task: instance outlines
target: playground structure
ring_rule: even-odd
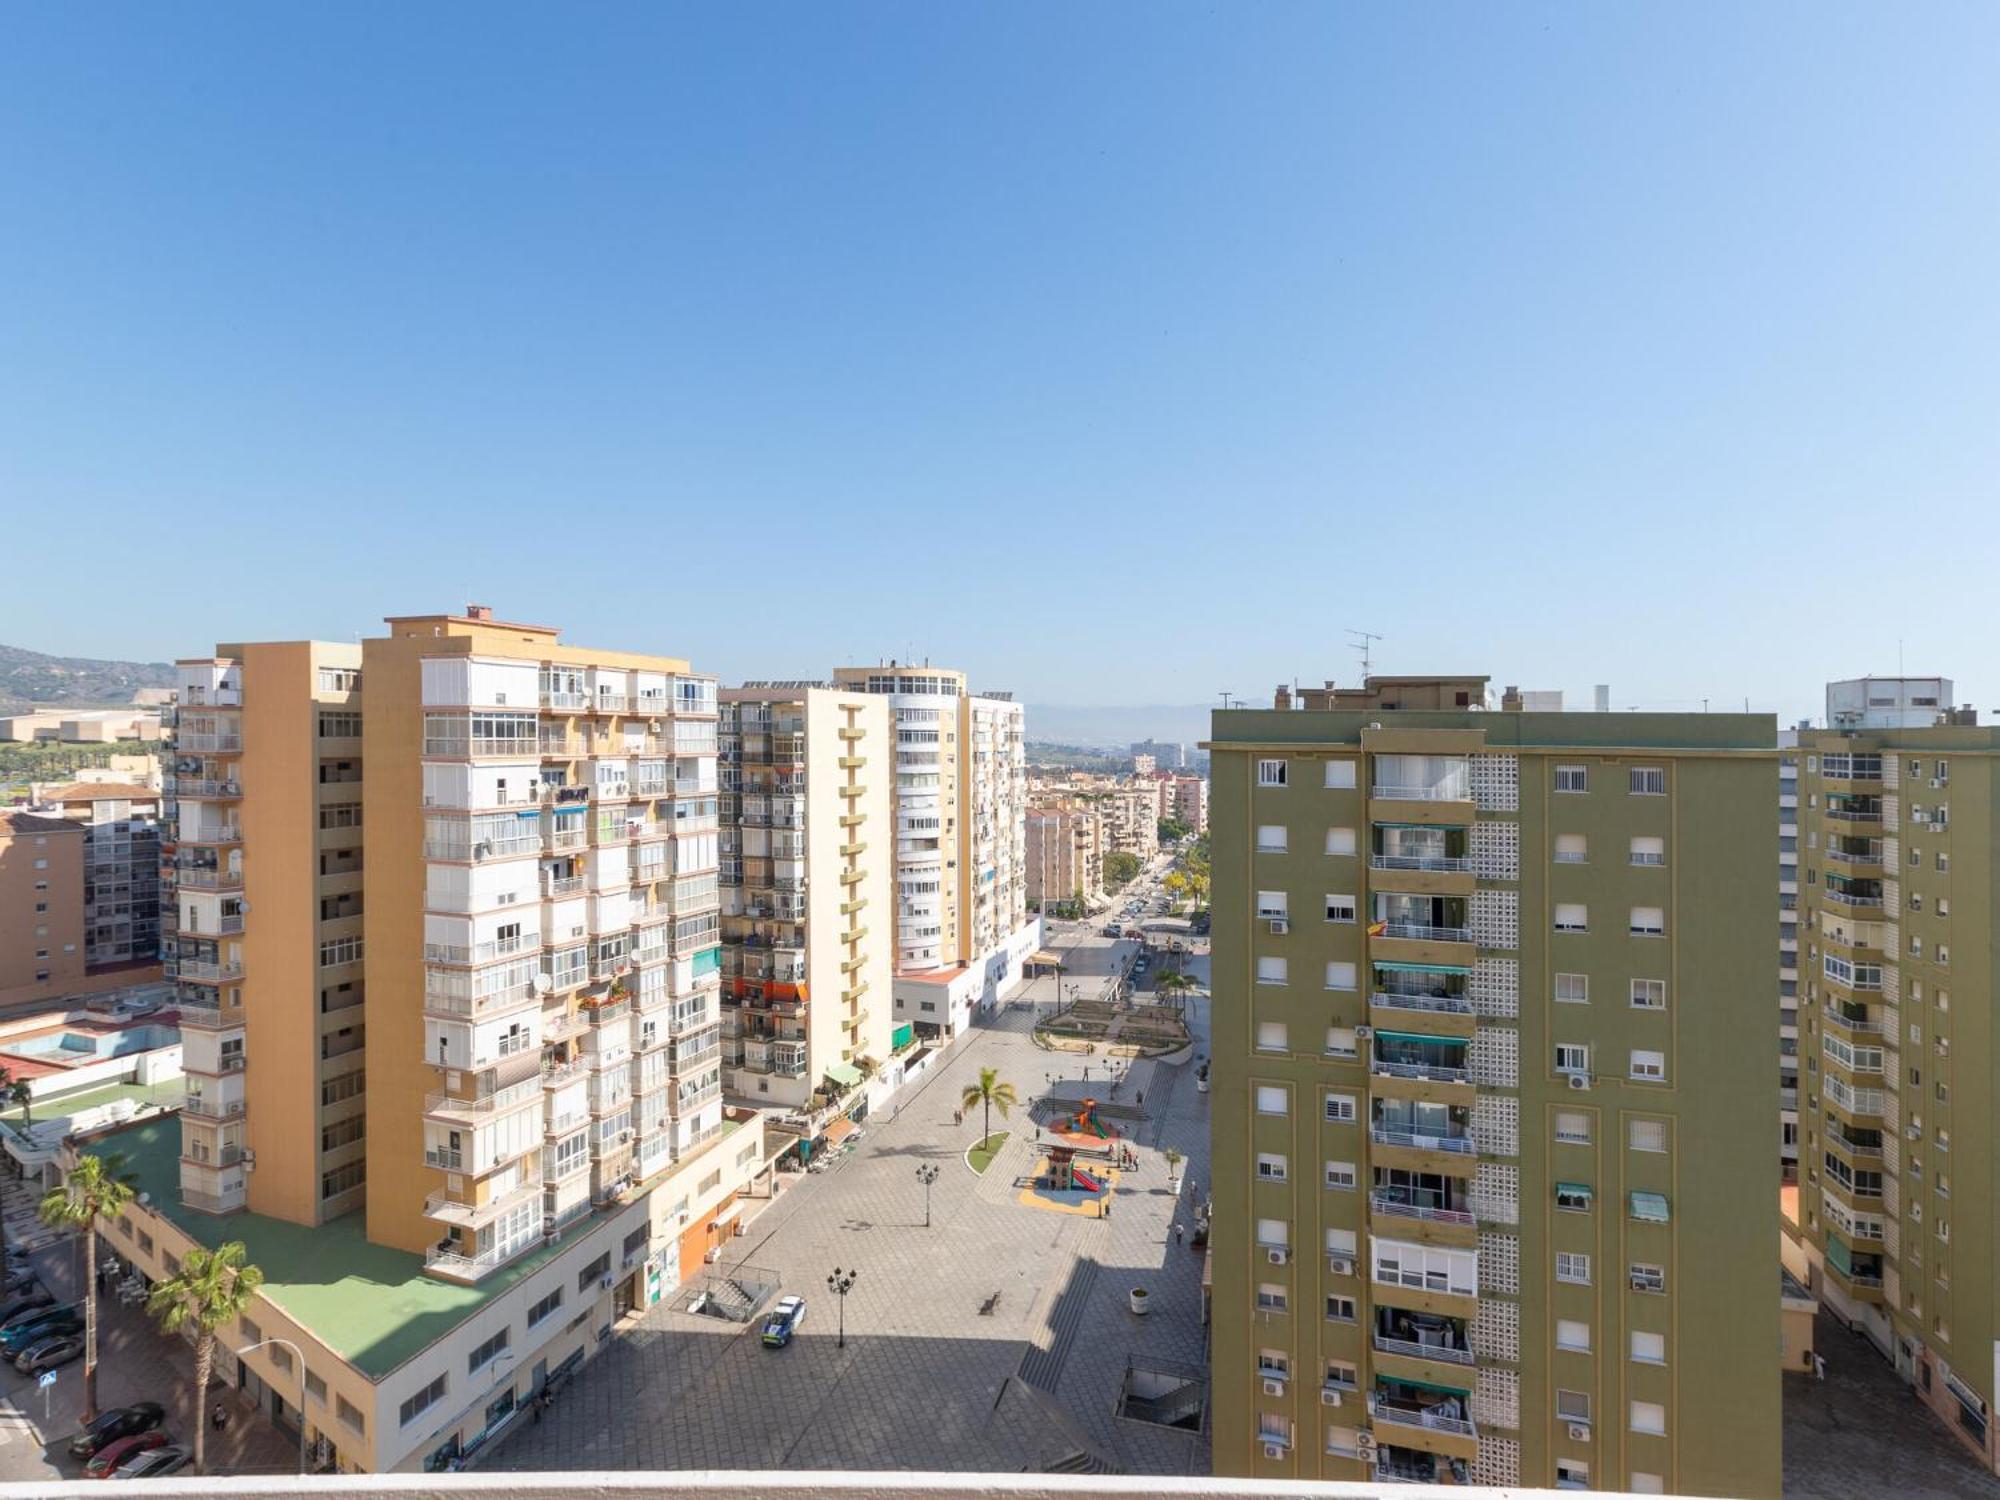
[[[1108,1177],[1099,1176],[1093,1159],[1093,1169],[1088,1169],[1077,1161],[1081,1149],[1070,1145],[1054,1144],[1049,1147],[1046,1164],[1035,1186],[1057,1192],[1080,1192],[1091,1195],[1103,1195],[1109,1191]],[[1110,1163],[1109,1153],[1089,1153],[1093,1156],[1103,1154],[1107,1168]]]
[[[1121,1134],[1116,1128],[1107,1126],[1098,1115],[1098,1101],[1092,1097],[1084,1101],[1067,1123],[1058,1127],[1067,1133],[1082,1136],[1093,1136],[1099,1139],[1109,1139]]]

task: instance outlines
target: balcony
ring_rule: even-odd
[[[237,981],[243,978],[243,965],[239,962],[221,962],[169,957],[164,962],[165,973],[169,976],[196,983],[214,984]]]
[[[426,943],[424,953],[425,962],[465,966],[488,962],[513,955],[538,951],[541,944],[541,933],[533,932],[471,944]]]
[[[1879,889],[1873,890],[1843,888],[1829,884],[1822,888],[1825,901],[1854,909],[1868,909],[1879,910],[1883,908],[1883,897]]]
[[[1474,1229],[1477,1225],[1476,1215],[1466,1210],[1449,1208],[1411,1201],[1410,1189],[1376,1188],[1370,1194],[1370,1209],[1377,1214],[1458,1228]]]
[[[1858,866],[1879,866],[1883,864],[1884,852],[1880,842],[1876,841],[1859,849],[1830,845],[1824,851],[1824,858],[1829,861]]]
[[[235,1100],[212,1098],[190,1094],[183,1099],[181,1108],[184,1113],[206,1120],[228,1120],[242,1117],[246,1111],[245,1101],[239,1098]]]
[[[475,1282],[523,1254],[540,1247],[544,1242],[537,1234],[516,1245],[495,1247],[471,1256],[434,1246],[426,1250],[425,1270],[443,1279],[468,1283]]]
[[[190,753],[239,753],[243,747],[240,732],[232,731],[211,732],[183,730],[176,735],[174,745],[177,750]]]
[[[166,794],[181,798],[194,799],[235,800],[242,796],[240,783],[234,780],[177,776],[167,778]]]
[[[1414,1059],[1397,1056],[1384,1057],[1379,1054],[1371,1058],[1370,1071],[1374,1077],[1445,1084],[1469,1084],[1469,1069],[1462,1063],[1455,1064],[1443,1060],[1443,1053],[1437,1058]]]
[[[1860,824],[1881,824],[1883,811],[1879,799],[1859,800],[1836,803],[1830,800],[1825,810],[1827,818],[1839,821]]]
[[[1472,800],[1468,777],[1456,777],[1424,785],[1393,785],[1377,783],[1370,787],[1370,797],[1383,801],[1436,802],[1468,802]]]
[[[1478,1437],[1474,1424],[1465,1417],[1452,1414],[1448,1407],[1459,1403],[1449,1402],[1427,1407],[1407,1398],[1391,1398],[1372,1393],[1367,1404],[1370,1414],[1378,1424],[1387,1424],[1434,1434],[1441,1434],[1468,1440],[1463,1456],[1472,1457],[1470,1444]]]
[[[1376,1124],[1370,1128],[1371,1141],[1378,1147],[1394,1150],[1439,1154],[1461,1159],[1466,1165],[1458,1170],[1469,1171],[1473,1159],[1477,1154],[1477,1146],[1470,1137],[1422,1132]]]
[[[470,1098],[455,1097],[443,1091],[426,1094],[423,1114],[434,1118],[483,1120],[503,1111],[531,1101],[539,1101],[542,1090],[540,1074],[495,1090],[484,1095]]]
[[[1440,853],[1375,853],[1370,855],[1370,868],[1387,871],[1419,871],[1443,873],[1470,873],[1473,867],[1470,857],[1453,856]]]
[[[1852,1034],[1868,1036],[1886,1036],[1886,1029],[1883,1022],[1862,1017],[1851,1016],[1836,1006],[1828,1005],[1824,1011],[1828,1022]]]
[[[243,889],[243,875],[241,871],[204,866],[189,866],[169,865],[163,872],[165,880],[173,886],[189,889],[219,891],[231,891]]]
[[[442,1192],[431,1194],[425,1201],[424,1217],[462,1229],[477,1229],[493,1222],[507,1212],[530,1199],[540,1197],[542,1185],[541,1179],[537,1176],[531,1180],[518,1184],[504,1193],[497,1194],[480,1204],[461,1202]]]
[[[1404,1358],[1470,1367],[1475,1364],[1475,1355],[1469,1348],[1448,1346],[1443,1344],[1405,1340],[1384,1335],[1378,1331],[1372,1336],[1372,1347],[1379,1352]]]

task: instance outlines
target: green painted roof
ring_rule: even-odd
[[[864,1076],[859,1068],[850,1064],[836,1062],[828,1064],[824,1070],[825,1075],[845,1087],[851,1088],[860,1084]]]
[[[211,1249],[234,1239],[245,1243],[248,1260],[265,1272],[264,1296],[364,1374],[378,1380],[429,1346],[527,1274],[537,1269],[595,1221],[587,1217],[566,1237],[513,1263],[474,1286],[458,1286],[425,1275],[422,1256],[369,1243],[359,1210],[315,1228],[247,1212],[217,1218],[183,1208],[179,1194],[179,1117],[166,1114],[92,1139],[93,1154],[123,1153],[153,1211],[161,1213],[197,1242]]]

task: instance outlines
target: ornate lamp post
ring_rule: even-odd
[[[829,1289],[839,1300],[839,1311],[837,1348],[844,1349],[844,1311],[846,1298],[858,1278],[858,1269],[836,1269],[826,1278]]]
[[[925,1192],[925,1228],[931,1227],[931,1187],[939,1175],[939,1170],[934,1164],[923,1164],[916,1169],[917,1179],[923,1184]]]

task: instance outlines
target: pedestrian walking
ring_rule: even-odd
[[[1185,1238],[1185,1227],[1181,1222],[1176,1222],[1173,1227],[1173,1231],[1175,1240],[1177,1246],[1184,1244]]]
[[[1143,1090],[1139,1090],[1136,1097],[1138,1106],[1143,1106],[1144,1102],[1144,1097]]]
[[[1816,1352],[1812,1356],[1815,1383],[1825,1383],[1827,1365],[1825,1359]]]
[[[218,1399],[213,1408],[211,1419],[212,1428],[219,1433],[227,1427],[229,1420],[229,1416],[226,1406],[222,1401]]]

